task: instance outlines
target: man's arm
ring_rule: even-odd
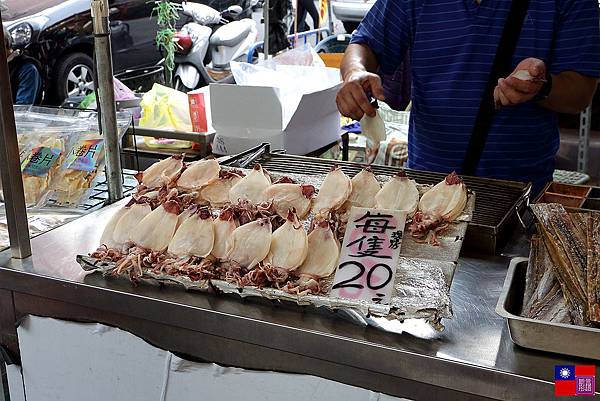
[[[336,98],[338,108],[343,115],[350,117],[356,120],[360,120],[365,113],[370,116],[375,116],[376,111],[375,107],[371,105],[366,93],[369,93],[377,99],[384,101],[384,91],[382,86],[380,77],[374,73],[378,67],[378,62],[376,57],[372,50],[365,44],[350,44],[347,49],[341,64],[341,74],[344,82]]]
[[[29,63],[23,65],[18,73],[19,82],[16,97],[15,104],[22,105],[31,105],[35,103],[37,99],[40,86],[41,86],[41,77],[39,72],[35,66]]]
[[[556,112],[565,113],[576,114],[584,110],[591,102],[597,87],[598,80],[592,77],[588,77],[573,71],[567,71],[556,75],[552,75],[552,89],[548,97],[539,103],[542,106]]]
[[[548,97],[538,104],[556,112],[576,114],[585,109],[591,102],[597,86],[597,79],[572,71],[566,71],[552,76],[552,89]],[[521,61],[511,76],[499,80],[494,95],[497,104],[504,106],[512,106],[532,100],[542,88],[543,83],[540,79],[546,77],[546,67],[543,61],[532,58]],[[520,80],[513,75],[517,72],[523,70],[528,71],[535,81]]]

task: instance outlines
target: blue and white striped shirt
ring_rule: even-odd
[[[481,100],[510,7],[511,0],[483,0],[479,6],[475,0],[378,0],[353,35],[352,42],[367,44],[376,55],[382,72],[391,73],[398,67],[406,50],[410,50],[412,68],[413,104],[409,137],[409,167],[444,172],[460,170]],[[575,71],[588,76],[600,77],[600,29],[598,3],[594,0],[531,0],[513,62],[514,67],[525,58],[533,57],[543,60],[552,74],[568,71]],[[554,168],[554,159],[559,146],[559,133],[555,114],[531,101],[514,107],[501,109],[496,114],[477,173],[481,176],[534,182],[538,188],[551,179]]]

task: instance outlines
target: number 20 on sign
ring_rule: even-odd
[[[331,295],[335,297],[385,304],[389,303],[392,292],[406,218],[406,213],[398,211],[368,209],[364,208],[352,208],[350,214],[344,239],[339,264],[336,272]]]

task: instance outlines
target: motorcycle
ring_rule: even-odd
[[[203,4],[193,3],[186,3],[181,5],[183,14],[192,18],[193,22],[188,23],[175,34],[176,47],[175,62],[174,85],[176,90],[189,91],[211,83],[235,83],[230,68],[230,61],[245,61],[251,45],[257,41],[258,33],[255,21],[249,18],[239,19],[244,10],[239,6],[232,6],[221,12]]]

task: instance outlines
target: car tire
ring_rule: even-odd
[[[88,54],[77,52],[66,55],[57,62],[54,77],[53,99],[56,104],[60,104],[70,96],[84,96],[90,93],[94,89],[93,76],[93,60]]]
[[[359,22],[351,21],[343,21],[342,23],[347,34],[351,34],[358,28]]]

